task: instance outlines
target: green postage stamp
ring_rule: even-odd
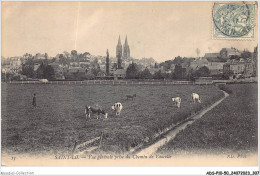
[[[256,9],[255,3],[247,3],[239,2],[241,3],[233,2],[229,3],[225,2],[215,2],[213,6],[212,13],[213,34],[213,38],[218,39],[254,39],[255,37],[255,20],[256,22],[255,15]]]

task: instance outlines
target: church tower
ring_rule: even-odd
[[[122,48],[120,36],[119,35],[118,43],[116,49],[116,56],[118,61],[117,66],[118,69],[121,69],[122,68],[121,63],[122,65]]]
[[[130,50],[127,39],[127,35],[125,41],[123,48],[123,59],[126,60],[130,60]]]

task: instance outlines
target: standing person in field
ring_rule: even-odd
[[[35,107],[36,107],[36,94],[34,93],[32,105]]]

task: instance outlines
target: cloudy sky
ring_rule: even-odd
[[[46,52],[51,56],[55,56],[59,53],[76,49],[79,53],[87,51],[94,55],[106,55],[106,49],[109,49],[111,57],[116,55],[116,47],[119,34],[121,38],[123,44],[127,34],[132,57],[137,58],[148,57],[152,57],[158,61],[162,61],[171,59],[177,56],[196,56],[196,48],[200,49],[200,55],[203,56],[205,52],[217,52],[224,47],[235,47],[239,49],[246,49],[252,50],[257,44],[257,40],[247,41],[212,40],[212,23],[211,18],[212,2],[2,2],[2,56],[8,57],[13,56],[20,56],[27,52],[33,54]]]

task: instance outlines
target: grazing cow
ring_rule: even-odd
[[[100,114],[103,114],[105,119],[107,118],[108,114],[103,110],[99,108],[97,108],[97,109],[90,106],[86,106],[85,110],[86,120],[90,119],[92,117],[89,115],[94,114],[98,115],[97,116],[97,120],[99,118]]]
[[[136,98],[136,94],[132,95],[134,96],[130,95],[126,95],[127,99],[132,99],[133,100],[135,96]]]
[[[115,103],[112,107],[112,108],[115,112],[116,110],[116,116],[119,116],[123,107],[121,103],[119,102]]]
[[[181,106],[181,98],[179,97],[174,97],[176,98],[172,98],[172,100],[179,109]]]
[[[201,103],[200,98],[200,96],[196,93],[192,93],[192,99],[194,103],[195,103],[197,99],[197,102]]]

